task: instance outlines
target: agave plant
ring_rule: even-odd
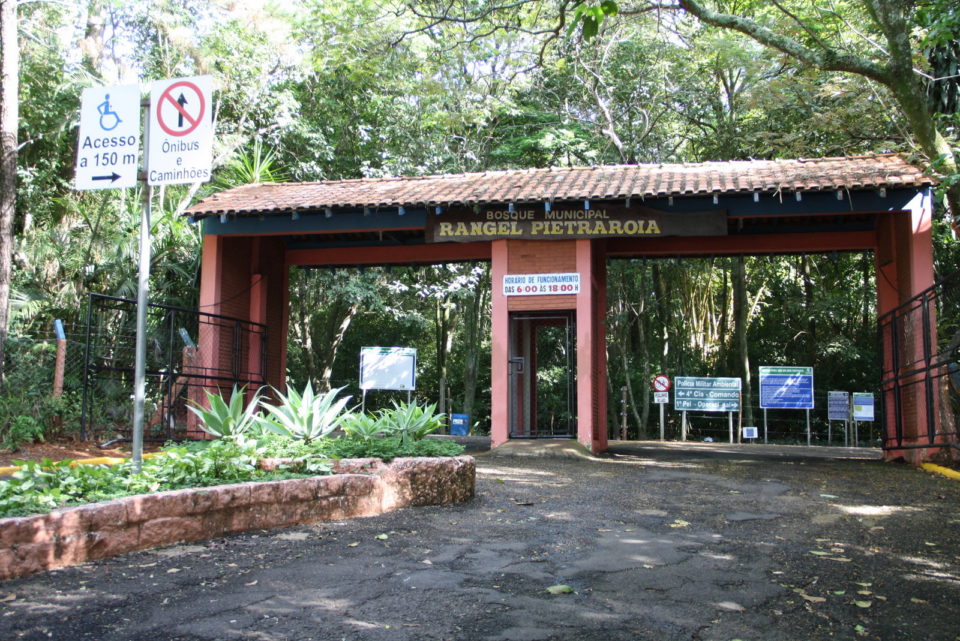
[[[344,388],[338,388],[321,395],[315,394],[308,380],[302,395],[292,388],[286,396],[274,389],[274,393],[280,402],[277,406],[265,402],[261,403],[267,414],[258,420],[264,428],[281,435],[309,443],[314,440],[327,436],[337,428],[344,418],[343,409],[350,400],[349,396],[339,399],[335,398]]]
[[[380,429],[387,434],[399,436],[402,443],[409,439],[415,441],[420,440],[429,434],[438,430],[443,424],[446,415],[435,413],[436,404],[421,406],[416,403],[398,403],[394,401],[393,408],[381,412],[379,421]]]
[[[369,442],[384,431],[383,427],[375,416],[364,413],[346,415],[341,424],[342,429],[345,434],[362,442]]]
[[[229,401],[225,401],[219,393],[206,392],[208,409],[195,402],[187,407],[200,418],[200,428],[205,432],[216,438],[239,440],[258,422],[258,408],[261,398],[259,391],[255,393],[249,403],[245,403],[245,388],[238,389],[234,384]]]

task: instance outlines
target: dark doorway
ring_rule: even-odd
[[[510,438],[574,438],[576,434],[576,369],[575,312],[568,311],[510,313]]]

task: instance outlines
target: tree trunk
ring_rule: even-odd
[[[479,347],[483,333],[483,319],[486,313],[486,298],[489,282],[488,277],[480,280],[466,307],[466,313],[464,317],[464,390],[462,412],[471,416],[475,402],[478,376],[478,365]]]
[[[13,232],[16,207],[16,179],[18,148],[19,107],[18,103],[19,83],[19,55],[17,5],[16,0],[0,0],[0,73],[0,390],[3,384],[5,351],[9,321],[9,304],[12,274]]]
[[[327,316],[320,336],[314,336],[314,344],[321,346],[319,352],[320,388],[324,391],[328,391],[332,388],[331,380],[333,368],[339,347],[342,343],[346,332],[353,318],[359,310],[359,303],[347,304],[341,302],[336,304],[326,312]]]
[[[810,258],[804,254],[801,258],[801,269],[804,303],[806,334],[804,357],[806,361],[805,366],[814,367],[817,356],[817,327],[814,306],[814,287]]]
[[[752,386],[747,335],[750,306],[747,295],[745,262],[743,256],[739,255],[734,262],[733,269],[735,340],[738,368],[743,382],[742,397],[742,415],[744,424],[750,426],[754,425],[753,409],[751,404],[752,394]]]

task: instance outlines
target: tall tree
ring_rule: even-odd
[[[888,90],[909,126],[917,145],[927,157],[930,164],[942,174],[955,177],[960,171],[957,156],[949,139],[940,129],[926,92],[930,77],[914,69],[919,52],[914,36],[916,3],[902,0],[860,0],[844,4],[844,13],[810,3],[775,1],[771,3],[741,3],[739,10],[729,13],[712,8],[723,4],[702,0],[678,0],[677,5],[665,5],[669,8],[679,8],[711,26],[737,31],[772,49],[776,50],[806,66],[821,70],[849,73],[870,79]],[[955,225],[960,225],[960,183],[950,180],[945,190],[946,201]],[[952,16],[955,23],[960,23],[960,13],[953,4],[934,2],[942,5],[942,10]]]
[[[19,55],[17,5],[17,0],[0,0],[0,89],[0,388],[3,382],[5,347],[8,332],[9,302],[11,289],[14,221],[16,209],[16,190],[19,108]]]

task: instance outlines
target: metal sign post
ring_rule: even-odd
[[[152,188],[144,183],[143,192],[139,242],[139,261],[138,280],[134,385],[134,407],[132,449],[132,461],[135,472],[139,473],[142,468],[142,462],[145,392],[146,330],[146,318],[148,301],[148,289],[151,257],[150,234],[150,225],[152,198]]]
[[[139,237],[139,249],[132,445],[132,462],[136,473],[142,470],[145,396],[146,390],[146,320],[151,257],[151,228],[152,184],[194,183],[209,180],[212,167],[212,142],[213,126],[211,117],[212,83],[210,75],[200,77],[159,81],[153,85],[151,101],[141,101],[139,85],[87,88],[82,95],[77,161],[75,169],[75,188],[79,190],[130,187],[137,185],[138,177],[136,169],[142,131],[146,139],[143,167],[144,178]],[[159,126],[158,135],[151,138],[152,125]]]

